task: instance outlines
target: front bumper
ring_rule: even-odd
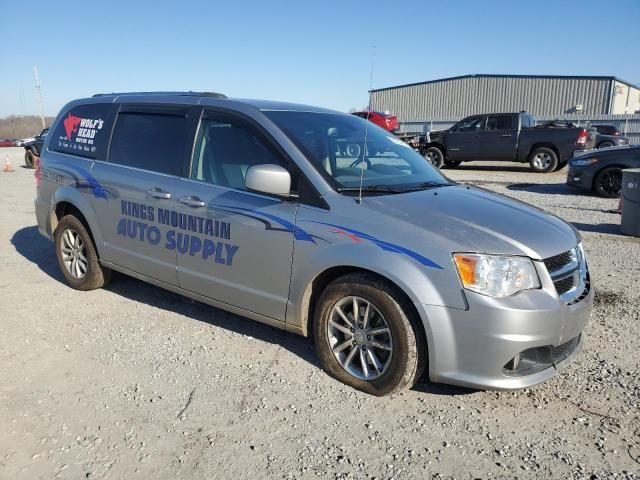
[[[548,276],[541,276],[542,288],[523,292],[505,299],[496,299],[465,291],[469,306],[467,310],[429,305],[419,305],[427,333],[429,346],[429,374],[432,381],[484,389],[505,390],[523,388],[546,381],[574,359],[580,351],[583,343],[582,332],[589,320],[593,299],[593,287],[574,304],[562,302],[552,282]],[[504,368],[516,357],[526,351],[528,363],[527,368],[511,370]]]
[[[568,185],[590,190],[592,186],[593,179],[593,175],[588,172],[586,168],[574,167],[570,166],[567,175],[566,183]]]

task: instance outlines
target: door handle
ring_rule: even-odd
[[[205,206],[205,202],[194,196],[182,196],[178,198],[179,202],[192,207],[203,207]]]
[[[162,190],[159,188],[155,187],[153,188],[148,190],[147,193],[150,196],[154,198],[161,199],[170,199],[171,197],[171,193]]]
[[[500,136],[505,137],[512,137],[512,134],[503,134]]]

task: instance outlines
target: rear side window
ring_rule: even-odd
[[[486,131],[504,130],[511,130],[513,127],[513,117],[510,115],[491,115],[487,117]]]
[[[170,175],[179,175],[181,170],[189,128],[186,115],[179,114],[120,112],[117,119],[109,152],[109,162]]]
[[[113,104],[87,104],[74,107],[65,113],[53,132],[48,148],[53,151],[75,155],[93,159],[104,159],[105,157],[113,122]]]

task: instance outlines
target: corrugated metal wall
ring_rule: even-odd
[[[555,119],[566,120],[585,126],[593,124],[601,124],[614,125],[630,139],[630,143],[635,144],[640,144],[640,115],[560,115],[558,116],[537,116],[536,119],[538,124]],[[425,133],[427,131],[448,129],[461,118],[455,117],[446,117],[444,118],[434,118],[425,120],[417,121],[400,122],[400,131],[405,132]]]
[[[398,116],[399,121],[413,121],[430,118],[456,117],[460,118],[478,113],[527,111],[535,115],[559,115],[573,113],[575,105],[583,105],[582,115],[608,114],[612,80],[591,78],[531,77],[504,77],[472,76],[372,91],[372,110],[389,111]]]

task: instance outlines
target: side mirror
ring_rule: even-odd
[[[253,191],[286,197],[290,197],[291,181],[290,173],[284,168],[278,165],[272,164],[262,164],[253,166],[249,168],[246,174],[245,184],[246,188]]]

